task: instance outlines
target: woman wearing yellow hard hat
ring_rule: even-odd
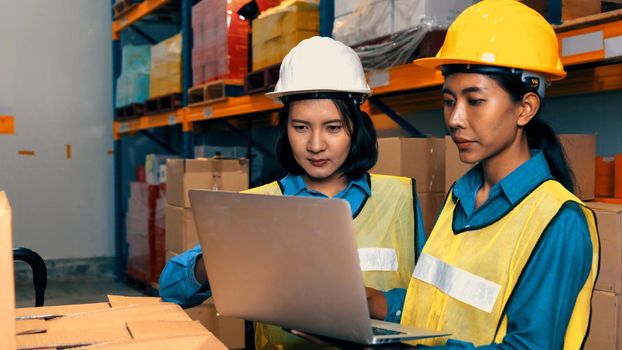
[[[443,45],[436,57],[415,60],[416,65],[442,70],[445,79],[443,91],[445,123],[464,163],[477,164],[455,183],[449,192],[443,209],[417,263],[410,282],[401,319],[402,324],[445,331],[453,334],[448,338],[424,340],[420,344],[455,349],[481,347],[499,349],[580,349],[585,339],[590,318],[590,302],[599,262],[599,242],[593,213],[573,194],[573,178],[556,135],[539,115],[547,82],[564,78],[566,74],[559,58],[556,35],[550,25],[537,12],[515,0],[484,0],[465,10],[450,27]]]
[[[416,194],[414,180],[408,178],[368,174],[377,159],[376,133],[370,117],[360,109],[360,105],[371,93],[359,58],[352,49],[330,38],[315,37],[303,41],[290,51],[281,64],[279,80],[273,92],[266,94],[271,98],[279,99],[283,104],[278,123],[279,136],[276,141],[277,155],[281,166],[290,173],[282,179],[247,191],[251,193],[346,199],[350,203],[356,232],[363,275],[370,297],[382,295],[382,301],[369,310],[372,316],[389,315],[388,320],[394,320],[395,314],[402,311],[405,292],[416,260],[425,242],[421,213]],[[197,247],[168,261],[160,279],[160,294],[166,300],[190,306],[201,302],[211,295],[202,259],[201,246]],[[261,349],[306,348],[312,345],[304,340],[283,331],[278,327],[257,323],[255,329],[256,348]]]

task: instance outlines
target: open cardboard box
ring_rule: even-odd
[[[107,303],[82,304],[15,309],[12,251],[11,210],[5,193],[0,191],[0,274],[4,279],[0,292],[0,349],[65,349],[77,347],[95,347],[99,349],[168,349],[172,348],[191,349],[226,349],[225,345],[198,322],[193,320],[176,304],[163,302],[158,298],[109,296]]]

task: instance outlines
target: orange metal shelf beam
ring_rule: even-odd
[[[260,94],[235,97],[230,97],[225,100],[209,104],[186,107],[186,122],[188,123],[206,120],[246,115],[250,114],[276,111],[281,108],[281,104]]]
[[[231,97],[219,102],[182,108],[177,111],[155,116],[150,116],[127,122],[114,122],[113,131],[116,140],[122,134],[132,133],[141,130],[182,123],[184,131],[192,131],[192,122],[276,111],[282,108],[280,104],[260,94],[237,97]],[[622,40],[622,18],[614,17],[607,23],[590,24],[586,22],[584,27],[573,29],[557,27],[561,53],[574,52],[568,46],[587,42],[587,47],[595,47],[600,49],[564,56],[562,60],[566,66],[601,61],[612,58],[605,53],[616,54],[613,58],[622,57],[619,50]],[[439,71],[423,68],[410,63],[368,74],[368,80],[375,96],[438,87],[443,84],[443,77]],[[554,96],[584,92],[590,78],[594,81],[592,88],[596,91],[605,91],[619,88],[622,83],[622,75],[619,64],[609,67],[596,69],[592,72],[577,73],[582,76],[574,79],[566,84],[561,83],[552,89]],[[113,22],[113,35],[137,20],[161,6],[169,0],[146,0],[120,19]],[[592,41],[602,37],[602,43]],[[576,73],[571,73],[571,78]]]
[[[118,40],[119,36],[119,32],[124,29],[151,13],[171,0],[144,0],[143,2],[138,4],[133,8],[119,18],[112,22],[112,36],[113,40]]]
[[[616,20],[608,23],[592,25],[582,28],[562,32],[557,34],[563,65],[571,65],[595,62],[622,57],[622,16]]]
[[[113,129],[114,139],[118,140],[121,135],[134,133],[138,131],[143,130],[160,127],[181,124],[185,121],[184,109],[180,109],[156,115],[144,116],[137,119],[124,122],[119,122],[115,121],[113,124]]]

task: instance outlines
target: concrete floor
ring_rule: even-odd
[[[45,293],[44,306],[85,303],[106,302],[108,294],[131,296],[145,296],[142,292],[123,283],[115,281],[111,279],[101,279],[103,280],[75,281],[67,281],[49,280]],[[16,287],[16,307],[30,307],[34,306],[35,295],[33,285],[31,284],[18,284]]]

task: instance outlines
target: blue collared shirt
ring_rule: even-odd
[[[211,295],[211,290],[202,290],[202,286],[198,282],[194,274],[195,263],[197,258],[202,252],[200,244],[191,249],[171,259],[166,265],[159,279],[160,295],[164,300],[177,303],[185,307],[196,305],[201,303]],[[359,212],[367,199],[372,194],[368,174],[350,181],[345,189],[336,194],[333,198],[340,198],[346,200],[350,205],[353,217]],[[278,181],[284,195],[306,197],[329,198],[325,194],[308,188],[302,176],[296,175],[288,175]],[[387,320],[399,320],[404,301],[405,289],[393,289],[385,293],[388,305],[388,313]],[[424,230],[421,209],[417,198],[416,214],[417,218],[417,257],[423,248],[426,238]]]
[[[479,347],[477,349],[562,349],[566,330],[578,295],[589,274],[592,261],[592,245],[586,219],[579,205],[570,203],[563,207],[545,231],[539,246],[534,250],[531,260],[527,265],[507,305],[507,315],[508,321],[507,332],[501,344],[495,343]],[[541,151],[533,150],[531,158],[491,188],[488,199],[477,208],[475,203],[477,192],[483,185],[483,171],[480,165],[476,166],[456,182],[453,189],[453,199],[457,203],[453,226],[455,231],[489,224],[495,221],[512,208],[542,182],[553,178],[546,160]],[[474,344],[450,339],[442,349],[474,349]]]

